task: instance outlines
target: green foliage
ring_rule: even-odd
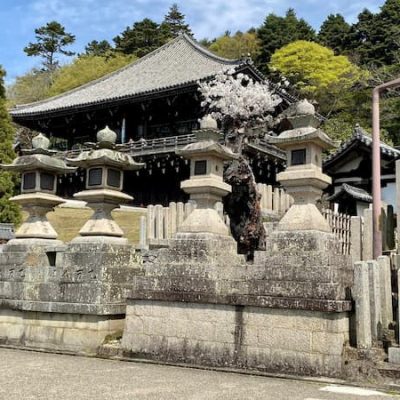
[[[120,68],[135,60],[135,56],[129,56],[122,54],[115,54],[109,57],[97,56],[82,56],[75,59],[73,63],[62,67],[57,73],[48,93],[51,96],[59,94],[99,78]]]
[[[316,39],[315,31],[312,28],[304,19],[298,19],[294,10],[293,9],[289,9],[284,17],[277,16],[274,14],[269,14],[266,18],[263,25],[258,29],[257,34],[261,44],[261,53],[257,60],[258,65],[260,65],[262,69],[265,69],[273,53],[278,49],[294,41],[303,40],[312,41]]]
[[[114,38],[115,46],[116,50],[125,54],[132,54],[138,57],[141,57],[155,50],[162,45],[168,40],[162,31],[159,24],[147,18],[146,18],[139,22],[135,22],[132,27],[127,27],[121,34]]]
[[[380,11],[375,14],[366,9],[359,14],[357,23],[352,26],[352,38],[351,49],[355,54],[359,63],[363,65],[374,65],[378,66],[395,64],[399,62],[400,39],[400,27],[399,23],[400,15],[400,0],[386,0]]]
[[[5,74],[4,70],[0,66],[0,163],[10,163],[15,156],[13,149],[13,141],[14,133],[10,117],[7,111],[3,79],[4,79]],[[21,218],[19,207],[15,204],[9,201],[9,199],[14,193],[16,181],[15,176],[8,172],[0,171],[0,222],[16,223],[17,224],[20,222]]]
[[[220,56],[230,59],[238,59],[244,56],[250,55],[252,58],[256,58],[259,54],[261,49],[260,47],[260,43],[255,33],[246,33],[238,32],[233,36],[225,35],[218,38],[209,47],[210,50],[214,52]]]
[[[341,54],[348,50],[350,45],[350,34],[351,26],[347,23],[342,15],[338,14],[330,14],[321,26],[320,30],[318,34],[318,41],[323,45],[332,49],[337,54]]]
[[[7,92],[7,96],[9,100],[9,106],[34,102],[45,98],[49,95],[49,91],[51,84],[50,72],[33,69],[24,75],[17,77],[15,83],[8,88]]]
[[[72,52],[64,49],[75,41],[75,36],[65,31],[65,27],[56,21],[52,21],[43,26],[35,30],[36,43],[30,43],[24,48],[24,52],[29,56],[40,56],[43,60],[43,65],[45,70],[52,72],[58,67],[59,63],[55,56],[59,54],[70,56],[75,54]]]
[[[323,113],[330,113],[338,100],[342,96],[357,82],[364,78],[365,74],[361,69],[354,65],[344,56],[335,56],[332,50],[313,42],[301,41],[296,41],[285,46],[274,53],[269,66],[272,70],[276,70],[286,78],[293,85],[299,90],[300,94],[318,102]]]
[[[169,38],[174,38],[183,33],[192,36],[192,32],[188,24],[185,23],[185,15],[180,12],[176,3],[173,3],[168,12],[165,16],[160,28],[164,35]]]
[[[96,40],[94,40],[90,42],[85,46],[85,55],[94,56],[108,56],[113,49],[109,42],[107,40],[103,40],[99,42]]]

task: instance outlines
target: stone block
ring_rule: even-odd
[[[400,348],[396,347],[390,347],[388,351],[388,355],[389,363],[398,364],[400,364]]]
[[[311,353],[312,349],[312,341],[311,332],[307,331],[297,331],[297,330],[273,328],[271,334],[272,348],[286,350]]]
[[[315,352],[323,354],[332,355],[338,355],[338,356],[342,355],[345,342],[345,336],[340,333],[316,332],[312,332],[312,352]]]

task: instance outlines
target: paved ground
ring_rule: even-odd
[[[0,348],[0,400],[84,400],[137,400],[153,400],[157,399],[180,400],[235,400],[239,399],[288,400],[355,400],[366,399],[373,400],[400,399],[393,396],[362,389],[306,382],[200,370],[138,363],[125,362],[21,351]]]

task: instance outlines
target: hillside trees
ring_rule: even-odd
[[[251,32],[243,33],[239,31],[232,36],[230,34],[226,34],[218,38],[212,43],[209,44],[209,49],[220,56],[230,59],[238,59],[244,56],[250,55],[253,59],[258,57],[260,53],[261,49],[260,43],[255,32]]]
[[[61,68],[58,72],[47,94],[51,96],[59,94],[99,78],[120,68],[135,60],[136,56],[115,53],[107,57],[99,55],[92,55],[82,56],[75,59],[74,62]]]
[[[13,143],[14,133],[10,118],[6,108],[6,102],[4,84],[5,71],[0,67],[0,163],[10,163],[15,156],[13,149]],[[16,177],[8,172],[0,171],[0,222],[5,223],[19,223],[21,219],[20,211],[18,206],[9,200],[12,195],[14,195]]]

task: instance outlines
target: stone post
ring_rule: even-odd
[[[382,336],[382,332],[381,293],[380,273],[379,266],[377,261],[367,261],[369,276],[369,291],[370,299],[371,321],[371,331],[373,340],[380,340]]]
[[[356,332],[357,348],[362,349],[369,349],[372,347],[371,324],[371,320],[369,282],[369,275],[368,266],[366,262],[359,261],[354,264],[354,279],[353,296],[355,300],[356,326]]]
[[[362,221],[361,217],[354,216],[356,217],[351,217],[350,228],[351,232],[350,233],[351,240],[350,251],[353,264],[358,261],[363,261],[362,254]]]
[[[392,294],[391,275],[391,268],[390,261],[389,257],[385,256],[380,256],[377,261],[378,261],[380,276],[381,301],[381,305],[382,311],[381,310],[382,319],[382,326],[385,330],[389,328],[389,324],[393,321]]]

